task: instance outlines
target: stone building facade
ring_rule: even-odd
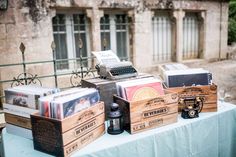
[[[56,44],[56,59],[70,59],[80,57],[91,57],[91,51],[98,51],[106,49],[112,49],[121,58],[131,60],[138,70],[144,72],[148,72],[156,68],[159,63],[174,61],[181,62],[186,60],[199,59],[209,60],[221,58],[222,59],[226,57],[227,49],[228,0],[208,0],[204,1],[200,0],[8,0],[8,10],[0,10],[0,65],[18,63],[22,63],[22,55],[19,49],[20,43],[24,43],[25,47],[25,62],[31,62],[44,61],[53,59],[51,44],[54,40]],[[29,64],[26,68],[27,72],[41,76],[41,80],[44,86],[55,86],[54,77],[42,77],[48,75],[54,75],[54,67],[52,62],[44,62],[46,63]],[[1,80],[10,80],[23,71],[21,66],[1,66],[0,76]],[[59,73],[75,67],[61,61],[61,66],[57,66]],[[6,82],[0,84],[2,90],[3,89],[10,86],[10,82]],[[59,84],[65,83],[65,77],[60,77]],[[86,65],[94,65],[86,61]]]

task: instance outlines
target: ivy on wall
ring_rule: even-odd
[[[56,0],[26,0],[22,1],[22,3],[23,8],[24,7],[28,7],[29,9],[29,16],[31,17],[32,21],[34,21],[36,23],[42,19],[43,17],[47,16],[50,8],[50,5],[56,2]]]

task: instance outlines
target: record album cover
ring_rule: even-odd
[[[100,100],[100,96],[97,90],[91,88],[86,90],[85,91],[70,95],[62,97],[54,101],[52,101],[50,105],[52,112],[51,114],[52,118],[61,119],[65,118],[74,114],[80,111],[93,105],[99,101]]]
[[[156,97],[160,95],[164,95],[163,87],[161,82],[156,82],[152,83],[144,84],[132,86],[124,88],[126,94],[127,100],[132,101],[136,101],[145,99],[150,98]]]

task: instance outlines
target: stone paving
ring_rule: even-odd
[[[220,61],[208,63],[203,61],[204,62],[189,63],[185,63],[190,67],[196,67],[194,68],[200,67],[204,68],[210,71],[213,75],[213,82],[218,85],[218,98],[222,98],[223,97],[225,101],[231,102],[235,104],[236,104],[236,60],[223,60],[225,61]]]

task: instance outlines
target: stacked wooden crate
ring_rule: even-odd
[[[116,83],[119,82],[127,80],[131,80],[145,78],[153,77],[152,75],[148,74],[140,74],[136,77],[126,78],[123,79],[113,80],[102,79],[97,77],[97,78],[88,79],[84,80],[81,81],[82,87],[86,87],[93,88],[99,89],[98,90],[100,94],[101,101],[104,101],[105,105],[105,109],[106,117],[107,120],[107,115],[110,110],[110,104],[113,103],[113,95],[116,95],[117,93]]]
[[[138,101],[128,101],[121,98],[117,96],[114,96],[114,101],[119,104],[122,109],[124,113],[124,128],[131,134],[140,132],[146,130],[165,125],[177,122],[178,110],[178,106],[177,102],[178,98],[176,93],[165,91],[165,95],[161,95],[157,97]]]
[[[182,87],[168,88],[168,90],[175,92],[178,94],[178,103],[180,99],[184,99],[188,97],[193,97],[193,96],[201,98],[203,101],[203,107],[201,112],[216,112],[217,110],[217,86],[214,84],[210,85],[202,86],[192,86]],[[179,111],[180,113],[183,108],[183,107],[179,102]]]
[[[61,120],[45,117],[35,114],[31,115],[31,119],[33,136],[34,147],[35,149],[52,155],[59,156],[64,156],[66,157],[71,155],[75,151],[81,148],[90,143],[105,133],[105,124],[104,103],[100,102],[90,107],[83,110],[71,116]]]
[[[3,109],[5,113],[6,127],[7,132],[13,134],[21,136],[30,139],[32,139],[32,135],[30,118],[30,114],[32,114],[36,112],[38,112],[39,107],[38,100],[41,97],[55,93],[59,91],[57,88],[44,88],[40,86],[26,85],[22,85],[24,86],[19,86],[11,88],[4,90],[5,96],[5,102],[3,105]]]
[[[171,76],[174,81],[184,85],[171,87],[167,86],[166,88],[170,91],[175,92],[178,94],[178,98],[179,112],[181,112],[184,106],[183,105],[180,101],[191,97],[196,97],[200,98],[203,103],[203,106],[201,112],[216,112],[217,110],[217,85],[215,85],[212,81],[212,74],[208,71],[204,69],[200,68],[190,68],[183,64],[177,63],[173,63],[169,64],[164,64],[159,66],[159,69],[161,76],[164,80],[164,85],[168,85],[167,73],[169,74],[173,73],[173,75]],[[179,78],[183,78],[181,80],[175,79],[173,78],[176,77],[177,79],[176,75]],[[187,83],[188,85],[185,84]]]

